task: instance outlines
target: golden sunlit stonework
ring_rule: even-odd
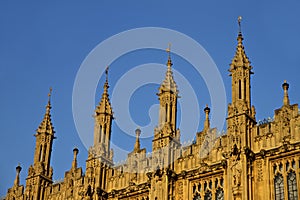
[[[16,177],[13,186],[8,190],[5,200],[113,200],[121,199],[126,200],[211,200],[255,200],[282,199],[297,200],[300,196],[300,117],[298,104],[290,104],[288,93],[289,85],[286,81],[282,84],[283,92],[283,104],[280,108],[275,110],[274,117],[257,123],[255,107],[251,103],[251,88],[250,77],[253,73],[251,64],[244,50],[242,33],[239,29],[236,51],[231,63],[229,70],[232,81],[232,100],[228,106],[227,123],[227,132],[218,137],[216,128],[211,128],[209,118],[210,109],[207,105],[204,110],[205,114],[204,128],[201,132],[195,133],[195,142],[184,147],[180,141],[180,131],[177,127],[177,100],[179,93],[172,71],[172,61],[169,53],[166,74],[157,94],[160,103],[158,124],[154,131],[151,154],[146,154],[146,149],[141,149],[140,140],[141,129],[136,129],[136,142],[131,152],[124,163],[117,165],[113,163],[113,151],[110,147],[111,130],[113,114],[108,92],[109,85],[107,77],[108,70],[106,70],[106,79],[101,100],[95,110],[94,119],[94,145],[89,149],[85,172],[77,164],[78,148],[74,149],[72,167],[66,172],[63,180],[55,183],[52,178],[53,170],[50,164],[52,145],[55,133],[51,120],[51,107],[50,94],[44,118],[36,132],[36,144],[33,164],[29,167],[25,187],[19,184],[20,165],[16,167]]]

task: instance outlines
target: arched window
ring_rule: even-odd
[[[166,108],[165,115],[165,122],[167,122],[168,114],[168,104],[166,104],[165,107]]]
[[[275,200],[284,200],[284,187],[283,176],[281,174],[277,174],[275,177],[274,181],[275,195]]]
[[[197,191],[193,198],[193,200],[201,200],[201,197],[199,193]]]
[[[212,200],[212,195],[211,191],[208,191],[205,193],[204,200]]]
[[[99,138],[98,142],[101,143],[101,138],[103,134],[103,130],[102,125],[100,125]]]
[[[218,188],[216,192],[216,200],[224,200],[224,192],[222,188]]]
[[[295,172],[291,171],[292,172],[289,172],[287,177],[288,187],[288,199],[291,200],[297,200],[298,198],[298,196],[296,176]]]
[[[40,149],[39,154],[40,158],[39,156],[39,160],[41,163],[43,156],[43,147],[41,143],[40,147],[39,151]]]
[[[43,152],[44,150],[43,154],[42,161],[45,161],[46,154],[47,146],[48,145],[44,144],[44,147]]]

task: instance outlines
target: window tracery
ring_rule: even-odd
[[[277,200],[283,200],[285,199],[285,195],[287,196],[289,200],[294,200],[298,199],[297,175],[297,173],[299,170],[299,166],[296,166],[296,162],[294,157],[285,159],[279,160],[273,163],[273,167],[274,183],[273,187],[274,195],[274,199]]]
[[[202,200],[200,199],[209,200],[224,200],[224,192],[223,187],[224,181],[222,177],[216,177],[212,178],[199,181],[192,183],[192,187],[193,200]]]

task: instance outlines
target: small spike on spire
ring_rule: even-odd
[[[290,105],[288,93],[289,85],[285,79],[284,82],[282,85],[282,87],[284,91],[284,95],[283,104],[286,105]]]
[[[238,19],[239,33],[241,33],[241,26],[242,16],[239,16]]]
[[[106,82],[108,82],[108,78],[109,66],[107,66],[105,71],[106,77]]]
[[[237,39],[240,46],[241,45],[242,45],[243,38],[242,34],[241,25],[242,18],[240,15],[238,18],[238,22],[239,30]]]
[[[52,87],[49,88],[48,99],[48,103],[46,107],[46,114],[49,114],[50,116],[51,104],[51,99],[52,91]]]
[[[49,90],[48,97],[48,101],[52,100],[51,99],[52,91],[52,87],[50,87]]]
[[[167,66],[170,67],[173,65],[171,59],[171,43],[169,43],[168,45],[168,49],[167,47],[166,51],[168,54],[168,59]]]
[[[108,78],[109,66],[107,66],[105,70],[106,80],[104,86],[104,93],[106,93],[107,95],[109,86],[108,82]]]

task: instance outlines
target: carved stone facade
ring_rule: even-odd
[[[113,113],[109,98],[108,91],[109,86],[107,77],[104,86],[104,91],[100,102],[95,111],[94,145],[89,149],[85,172],[77,166],[77,159],[78,149],[74,148],[72,166],[70,170],[66,172],[63,180],[55,183],[52,179],[53,170],[50,164],[51,151],[55,132],[51,122],[50,108],[50,94],[44,118],[36,133],[36,147],[33,165],[29,168],[25,187],[19,184],[20,165],[16,169],[17,173],[14,185],[8,190],[5,200],[118,200],[197,200],[201,199],[228,200],[237,200],[298,199],[300,195],[300,120],[298,104],[291,105],[288,94],[289,84],[285,81],[282,86],[284,93],[282,107],[275,110],[274,118],[256,122],[255,108],[251,103],[251,86],[250,77],[253,73],[252,67],[244,49],[242,34],[239,30],[235,55],[230,65],[229,71],[232,81],[232,102],[228,105],[227,128],[225,133],[220,135],[215,128],[210,127],[209,118],[210,109],[207,105],[204,110],[205,114],[204,128],[201,132],[195,133],[195,141],[191,144],[183,146],[180,141],[180,131],[176,125],[178,89],[172,73],[172,62],[169,54],[166,76],[159,89],[158,95],[160,103],[159,116],[159,122],[153,133],[152,154],[147,154],[145,149],[141,148],[139,137],[141,133],[140,129],[136,129],[136,142],[131,153],[129,153],[125,162],[117,165],[113,163],[113,151],[110,147],[111,129]]]

